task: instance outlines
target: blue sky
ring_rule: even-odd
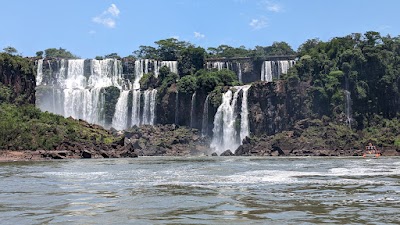
[[[0,48],[13,45],[23,56],[34,56],[36,51],[54,47],[62,47],[83,58],[90,58],[115,52],[122,56],[128,56],[141,45],[154,45],[154,41],[174,37],[207,48],[225,44],[237,47],[243,45],[250,49],[257,45],[266,46],[270,45],[275,41],[285,41],[295,49],[307,39],[316,38],[326,41],[331,38],[357,32],[362,33],[372,30],[395,36],[400,35],[400,1],[396,0],[274,0],[98,0],[69,0],[65,1],[43,0],[1,0],[0,39]]]

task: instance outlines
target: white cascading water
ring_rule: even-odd
[[[36,82],[36,86],[37,86],[41,85],[43,78],[43,59],[39,59],[37,62],[37,71]]]
[[[127,128],[128,116],[128,102],[129,90],[125,90],[121,91],[115,108],[115,112],[112,121],[112,127],[118,130],[123,130]]]
[[[209,106],[209,95],[207,95],[207,96],[204,103],[203,110],[202,127],[202,136],[204,137],[208,135],[208,121],[209,119],[208,114],[209,108],[208,110]]]
[[[235,111],[238,95],[241,89],[237,89],[234,93],[230,90],[223,94],[222,99],[222,103],[218,108],[214,118],[213,138],[210,147],[214,149],[219,154],[228,149],[234,152],[239,145],[239,143],[236,139],[237,133],[235,128],[235,124],[237,115],[236,115]]]
[[[148,60],[136,60],[135,63],[135,76],[133,85],[133,89],[135,90],[140,89],[140,80],[146,72],[146,68],[148,71]]]
[[[219,154],[228,149],[234,152],[241,143],[244,138],[249,135],[248,108],[247,96],[250,85],[243,86],[238,86],[234,87],[235,91],[233,94],[231,89],[222,95],[222,103],[218,108],[214,119],[213,138],[210,147],[212,148]],[[237,109],[237,101],[241,90],[243,95],[242,98],[241,110],[240,115],[241,115],[240,134],[236,127],[236,121],[238,114]]]
[[[155,74],[157,74],[159,69],[158,66],[158,62],[147,59],[135,60],[135,77],[133,85],[132,98],[132,115],[131,120],[132,125],[139,125],[143,124],[154,125],[155,119],[155,114],[156,98],[157,90],[147,90],[143,92],[143,108],[141,112],[141,99],[142,95],[140,91],[140,80],[143,76],[153,70],[155,76],[159,76]],[[152,65],[155,67],[151,68],[151,66]],[[174,63],[170,63],[171,65]]]
[[[140,100],[141,94],[140,90],[133,90],[132,93],[132,118],[131,120],[132,126],[135,125],[140,125],[140,108],[141,102]]]
[[[104,108],[104,98],[102,95],[102,88],[110,86],[114,86],[121,89],[124,85],[124,81],[122,77],[122,66],[121,62],[115,59],[95,60],[90,60],[90,71],[85,72],[85,60],[81,59],[74,59],[68,60],[62,59],[57,62],[57,69],[53,71],[49,61],[50,76],[47,84],[52,90],[50,96],[45,96],[42,103],[37,106],[44,111],[48,111],[62,115],[66,117],[70,116],[77,119],[82,119],[95,124],[105,125],[103,112]],[[49,99],[51,103],[49,104]]]
[[[44,60],[37,60],[37,86],[48,86],[49,88],[40,88],[36,91],[41,94],[38,103],[38,107],[44,111],[48,111],[68,117],[85,120],[91,123],[102,125],[111,125],[118,129],[126,129],[130,116],[132,125],[149,124],[154,124],[155,120],[156,94],[157,90],[150,90],[143,92],[143,104],[141,104],[142,95],[140,89],[140,80],[144,74],[158,71],[160,66],[167,66],[173,73],[178,73],[178,66],[176,61],[164,61],[158,62],[153,60],[145,59],[135,61],[135,77],[132,83],[128,80],[123,78],[123,69],[121,61],[116,59],[93,60],[73,59],[61,59],[52,64],[47,60],[49,72],[46,72],[46,83],[43,82],[43,66]],[[104,110],[105,101],[103,89],[112,86],[117,87],[120,91],[120,93],[113,118],[112,124],[105,124],[105,119]],[[132,114],[128,115],[128,107],[129,91],[132,91]]]
[[[290,68],[295,65],[295,60],[282,60],[278,61],[264,61],[262,65],[261,72],[261,80],[263,81],[272,82],[274,78],[276,79],[280,79],[280,76],[287,73],[289,69]]]
[[[194,112],[195,104],[196,92],[194,92],[191,99],[191,103],[190,118],[190,127],[193,128],[194,124]]]
[[[207,62],[206,64],[206,68],[209,70],[213,69],[217,69],[219,71],[223,69],[228,69],[228,70],[232,69],[232,63],[230,62],[217,61],[213,62]]]
[[[248,105],[248,90],[250,89],[251,85],[246,85],[242,87],[243,92],[241,108],[241,117],[240,136],[240,142],[242,142],[245,137],[249,136],[250,132],[249,125],[249,121],[248,114],[249,116]]]
[[[177,61],[154,61],[154,76],[157,77],[158,77],[160,68],[164,66],[168,67],[172,73],[178,74],[179,76],[178,69],[178,65]]]
[[[143,92],[144,98],[143,115],[142,124],[150,125],[154,125],[155,117],[155,105],[157,90],[155,89],[151,90],[147,90]]]

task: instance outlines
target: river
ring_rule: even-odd
[[[167,157],[143,157],[135,159],[77,160],[33,162],[0,162],[0,224],[227,224],[318,224],[322,223],[337,224],[398,224],[400,220],[400,157],[382,157],[378,159],[300,157],[296,158],[222,157],[191,157],[187,158]]]

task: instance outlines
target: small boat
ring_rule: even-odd
[[[380,151],[376,148],[377,147],[371,144],[373,143],[369,143],[365,148],[365,152],[363,154],[364,159],[366,157],[375,157],[377,158],[381,156],[381,155]]]

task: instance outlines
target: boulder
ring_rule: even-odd
[[[92,154],[88,151],[86,150],[82,150],[81,154],[82,158],[92,158]]]
[[[234,154],[230,151],[232,150],[227,149],[229,150],[224,151],[220,156],[234,156]]]

